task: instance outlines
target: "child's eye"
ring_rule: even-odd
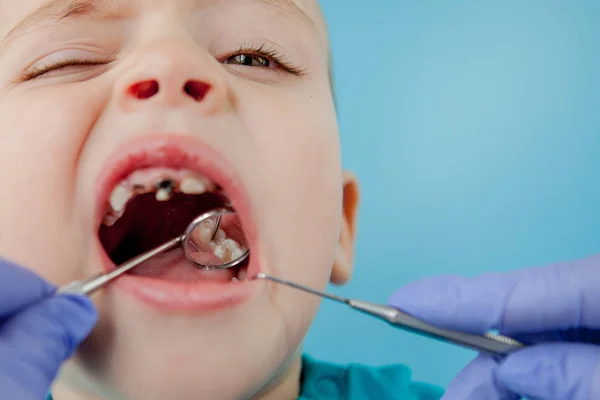
[[[269,68],[273,62],[267,58],[262,56],[250,54],[240,54],[229,57],[225,62],[226,64],[235,65],[240,65],[245,66],[256,67]]]
[[[259,46],[244,46],[226,54],[218,58],[220,62],[229,65],[241,67],[249,67],[274,70],[282,71],[297,76],[303,76],[307,73],[302,67],[291,64],[288,60],[289,57],[277,49],[268,45],[264,44]]]
[[[70,74],[70,73],[85,72],[93,70],[97,67],[107,65],[107,61],[88,60],[80,59],[72,59],[70,60],[63,60],[58,62],[46,64],[33,68],[25,72],[21,80],[26,81],[34,79],[42,76],[47,77],[60,76]]]

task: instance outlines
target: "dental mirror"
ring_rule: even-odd
[[[248,257],[249,251],[246,247],[245,240],[238,215],[231,209],[225,208],[207,212],[199,216],[190,223],[182,237],[182,247],[187,258],[191,263],[200,268],[209,270],[218,269],[228,269],[239,265]]]

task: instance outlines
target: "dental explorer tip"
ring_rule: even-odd
[[[269,277],[264,273],[259,273],[253,278],[256,279],[266,279]]]

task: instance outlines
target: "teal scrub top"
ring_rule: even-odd
[[[303,361],[301,394],[298,400],[368,400],[372,399],[381,400],[441,400],[444,391],[438,387],[427,384],[412,381],[412,372],[407,366],[399,364],[380,367],[371,367],[363,365],[353,364],[345,366],[317,361],[308,356],[304,356]]]
[[[355,364],[344,366],[317,361],[309,356],[303,356],[302,380],[301,394],[298,400],[368,400],[372,399],[381,400],[441,400],[443,393],[443,389],[430,385],[412,381],[411,376],[411,370],[406,366],[400,364],[381,367],[372,367]],[[53,400],[50,396],[47,400]]]

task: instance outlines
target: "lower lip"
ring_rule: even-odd
[[[258,281],[247,280],[243,282],[221,282],[214,280],[197,280],[189,283],[135,275],[125,274],[118,278],[112,286],[125,292],[151,307],[170,313],[177,312],[202,313],[216,312],[225,309],[232,308],[248,301],[257,291],[260,286]],[[101,256],[106,270],[113,270],[117,267],[108,257],[100,244]],[[256,274],[250,272],[258,269],[251,259],[248,266],[249,278]]]

